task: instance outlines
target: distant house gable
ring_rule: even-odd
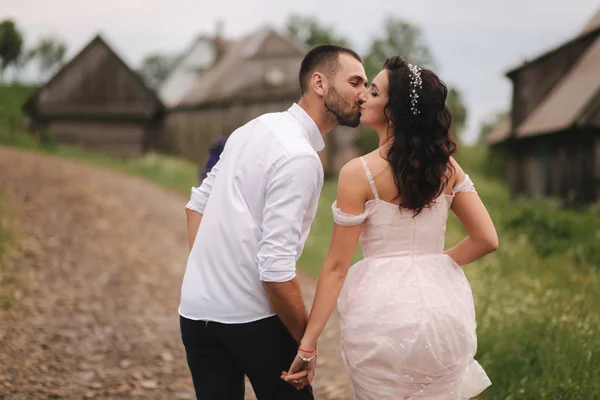
[[[247,50],[247,54],[245,54],[245,58],[252,59],[279,58],[304,56],[308,52],[308,48],[285,35],[281,34],[274,30],[270,29],[264,29],[255,39],[255,43],[249,44]]]
[[[216,65],[199,76],[195,85],[177,106],[186,108],[216,102],[222,102],[253,99],[291,95],[299,92],[298,75],[299,67],[306,50],[303,46],[270,28],[263,28],[230,45]]]
[[[182,55],[180,60],[160,86],[158,90],[159,95],[164,104],[169,107],[178,104],[181,100],[195,85],[201,73],[214,65],[217,59],[218,51],[214,39],[206,36],[202,36],[195,39],[189,48]]]
[[[592,18],[586,23],[584,27],[579,34],[579,36],[583,36],[589,33],[590,32],[600,28],[600,6]]]
[[[563,131],[571,127],[587,125],[596,126],[598,104],[600,97],[600,8],[577,36],[524,64],[511,70],[506,75],[513,81],[513,98],[510,118],[499,122],[485,140],[490,144],[499,144],[511,138],[518,139],[526,137]]]
[[[518,137],[525,137],[540,134],[558,132],[569,128],[574,125],[587,125],[588,121],[583,114],[586,108],[600,93],[600,38],[597,38],[593,44],[572,67],[569,71],[536,108],[517,128],[516,133]]]
[[[100,35],[97,35],[76,55],[47,82],[31,95],[23,105],[24,111],[35,117],[44,118],[61,115],[66,116],[95,116],[102,115],[106,117],[111,115],[123,117],[128,116],[134,118],[150,118],[162,105],[155,92],[146,86],[140,76],[129,67],[115,52]]]

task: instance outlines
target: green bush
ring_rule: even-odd
[[[48,151],[52,151],[56,149],[58,145],[58,142],[55,137],[50,130],[46,128],[41,133],[39,141],[40,147]]]
[[[496,180],[503,180],[506,176],[506,158],[504,153],[499,149],[492,149],[486,146],[480,145],[475,146],[459,145],[458,150],[454,157],[456,160],[466,172],[472,174],[474,173],[486,178]]]
[[[357,146],[358,150],[361,155],[370,153],[379,147],[379,137],[377,133],[374,129],[365,126],[361,126],[358,131],[358,135],[356,139],[355,144]]]
[[[506,215],[503,222],[504,226],[510,233],[524,237],[532,244],[539,255],[544,258],[560,255],[566,255],[574,264],[585,263],[600,267],[600,217],[597,213],[590,211],[586,213],[577,212],[573,210],[563,209],[548,201],[520,201]]]
[[[494,384],[483,393],[485,399],[595,399],[600,393],[600,342],[597,338],[600,333],[600,293],[598,289],[600,281],[597,270],[589,265],[575,263],[567,257],[559,255],[547,258],[538,257],[534,247],[526,240],[501,232],[501,246],[499,250],[471,266],[465,268],[475,296],[478,328],[478,359]]]

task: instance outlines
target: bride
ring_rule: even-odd
[[[349,162],[340,172],[337,199],[332,207],[335,224],[328,256],[323,266],[307,327],[296,357],[288,372],[282,372],[282,378],[298,387],[311,383],[316,364],[317,342],[336,303],[342,319],[341,336],[342,355],[353,385],[355,399],[459,400],[475,397],[492,383],[474,358],[477,346],[475,313],[472,293],[462,268],[498,248],[498,238],[492,221],[471,180],[451,156],[456,148],[449,135],[451,116],[445,104],[448,88],[431,70],[407,64],[400,56],[388,58],[382,70],[362,96],[361,123],[373,127],[380,136],[380,147],[373,152]],[[454,212],[469,235],[456,246],[444,252],[444,239],[449,209]],[[359,238],[365,258],[350,268],[352,256]]]

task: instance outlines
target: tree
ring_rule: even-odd
[[[53,73],[64,64],[65,58],[67,51],[67,44],[61,39],[55,36],[46,36],[39,39],[37,45],[28,52],[29,59],[37,61],[41,81],[46,80]]]
[[[381,70],[387,58],[393,55],[401,55],[407,62],[432,69],[436,69],[436,63],[427,43],[424,38],[423,33],[420,27],[400,19],[389,17],[384,24],[384,36],[373,39],[370,47],[364,58],[365,71],[371,81]],[[455,133],[456,137],[460,137],[467,118],[467,109],[463,102],[461,93],[456,87],[449,87],[446,103],[453,117],[453,123],[451,130]],[[378,141],[375,133],[365,130],[359,142],[363,151],[371,150],[377,147]]]
[[[155,53],[146,56],[142,62],[142,64],[138,72],[142,77],[148,86],[152,87],[156,87],[162,83],[177,63],[179,58],[178,56]]]
[[[495,113],[495,114],[482,123],[480,127],[479,138],[478,137],[479,142],[483,142],[485,138],[504,118],[508,116],[508,112],[504,111],[500,111]]]
[[[401,55],[407,62],[430,68],[435,68],[435,62],[423,35],[421,28],[418,26],[397,18],[390,17],[385,20],[383,37],[373,39],[370,47],[364,59],[365,69],[369,78],[372,79],[382,68],[387,58],[392,55]]]
[[[13,83],[16,83],[20,81],[22,71],[24,70],[31,60],[31,57],[28,51],[22,51],[20,56],[11,64],[13,76],[12,74],[13,79]]]
[[[6,19],[0,23],[0,81],[5,70],[9,65],[13,64],[18,60],[22,53],[23,42],[23,38],[14,21],[10,19]]]
[[[453,87],[448,87],[448,94],[446,100],[446,104],[452,116],[452,123],[451,130],[455,135],[457,139],[461,138],[465,124],[468,114],[466,107],[463,102],[461,93],[457,88]]]
[[[286,29],[289,35],[294,39],[305,44],[310,48],[311,48],[324,44],[334,44],[346,46],[349,44],[346,39],[336,34],[332,28],[323,25],[314,17],[304,17],[293,13],[288,19],[286,25]]]

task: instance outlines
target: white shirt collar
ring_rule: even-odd
[[[305,110],[296,103],[294,103],[288,110],[288,112],[298,119],[302,123],[306,130],[308,134],[309,141],[314,150],[318,152],[322,150],[325,146],[323,138],[317,125],[314,121]]]

